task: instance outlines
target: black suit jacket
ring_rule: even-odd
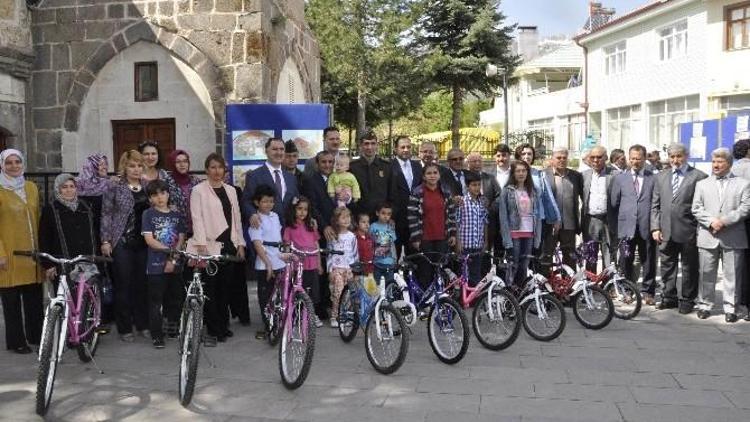
[[[500,197],[501,188],[497,182],[496,176],[485,172],[480,173],[482,185],[482,190],[483,196],[487,202],[488,208]]]
[[[441,185],[445,188],[450,191],[453,196],[464,196],[463,187],[455,178],[453,172],[450,168],[441,166],[440,171],[440,177]],[[466,170],[461,170],[462,175]]]
[[[396,158],[391,161],[391,175],[389,193],[389,201],[393,208],[393,219],[396,224],[396,229],[400,241],[402,233],[408,236],[407,208],[412,189],[422,183],[422,168],[419,162],[411,159],[410,162],[413,178],[412,185],[408,186],[401,166],[401,162]],[[407,236],[404,240],[408,240]]]
[[[571,169],[567,169],[569,176],[574,188],[574,201],[575,199],[574,213],[575,229],[576,233],[580,233],[581,229],[580,210],[579,212],[580,205],[583,199],[583,177],[578,171]],[[554,180],[554,173],[551,167],[544,170],[545,177],[547,178],[548,186],[550,187],[553,198],[555,198],[556,190],[556,186]],[[561,214],[561,223],[562,221],[562,204],[557,203],[557,206]]]
[[[320,234],[322,235],[324,228],[331,225],[331,221],[335,205],[333,201],[327,193],[327,184],[324,180],[322,175],[314,170],[311,174],[302,176],[302,194],[311,201],[312,209],[312,215],[317,221]]]

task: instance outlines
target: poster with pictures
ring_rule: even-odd
[[[323,150],[323,131],[318,129],[308,130],[293,130],[282,130],[282,137],[285,141],[292,140],[297,147],[300,159],[306,159],[314,157],[316,153]]]
[[[257,168],[264,163],[257,163],[255,164],[249,164],[241,165],[235,164],[232,168],[232,177],[233,183],[243,189],[245,184],[245,174]]]
[[[233,159],[238,161],[247,160],[254,160],[265,159],[265,151],[264,147],[267,140],[274,136],[274,130],[270,129],[261,130],[253,129],[249,130],[232,131],[232,139]]]

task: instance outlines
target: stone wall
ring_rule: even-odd
[[[224,107],[227,102],[274,102],[279,73],[287,57],[294,58],[306,89],[306,101],[320,101],[318,46],[303,19],[304,2],[300,0],[230,0],[178,0],[156,1],[106,0],[47,0],[33,13],[31,30],[36,58],[33,75],[33,118],[35,137],[31,162],[39,169],[58,169],[62,167],[61,146],[63,132],[77,132],[80,120],[80,111],[89,89],[103,66],[116,55],[136,42],[152,42],[162,45],[198,73],[210,94],[215,118],[216,149],[224,142]]]
[[[24,0],[0,0],[0,126],[8,146],[15,147],[25,151],[27,146],[26,141],[31,128],[27,117],[31,111],[26,100],[29,95],[29,81],[33,61],[29,23],[29,14]]]

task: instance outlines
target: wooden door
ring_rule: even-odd
[[[114,152],[113,163],[117,164],[121,155],[126,151],[133,149],[137,149],[138,145],[145,140],[152,140],[157,142],[162,155],[162,161],[171,152],[176,148],[175,143],[175,118],[169,118],[167,119],[114,120],[112,121],[113,133],[113,150]]]

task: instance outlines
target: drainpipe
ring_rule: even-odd
[[[588,50],[586,46],[581,45],[579,39],[575,39],[576,45],[583,49],[584,55],[584,77],[583,81],[584,93],[584,98],[583,103],[578,104],[584,109],[584,132],[588,138],[589,133],[588,116],[589,103],[588,96]]]

